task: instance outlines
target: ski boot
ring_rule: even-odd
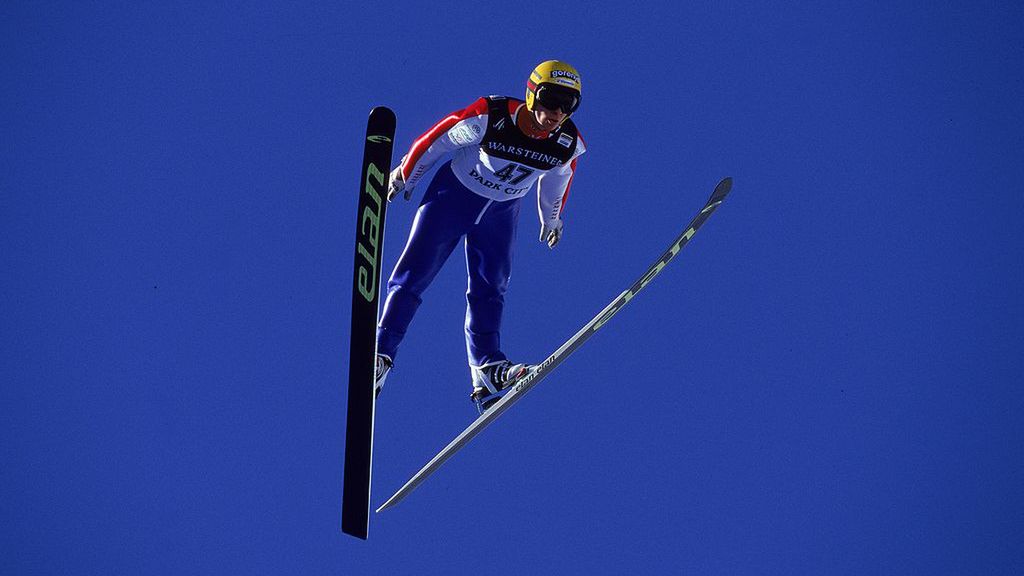
[[[374,390],[375,398],[379,397],[384,385],[385,380],[393,365],[393,361],[388,357],[379,353],[376,357],[375,370],[375,377]]]
[[[471,398],[477,408],[480,415],[504,396],[518,380],[527,375],[531,367],[524,364],[513,364],[509,359],[482,367],[471,366],[473,381],[473,390]]]

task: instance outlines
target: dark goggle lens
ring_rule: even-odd
[[[536,98],[540,105],[549,110],[560,110],[566,114],[572,114],[579,107],[580,99],[576,93],[562,90],[553,89],[542,85],[537,89]]]

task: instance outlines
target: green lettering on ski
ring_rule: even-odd
[[[377,280],[379,276],[377,269],[379,255],[378,250],[380,242],[380,211],[382,194],[375,188],[371,179],[376,180],[377,185],[382,191],[387,175],[371,163],[368,167],[364,192],[372,201],[364,209],[360,222],[357,252],[366,261],[357,263],[358,269],[358,286],[359,292],[367,302],[372,302],[377,292]]]

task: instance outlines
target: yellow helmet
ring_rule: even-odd
[[[533,111],[538,102],[544,107],[552,110],[560,109],[568,116],[577,110],[580,104],[582,87],[580,75],[576,69],[567,63],[555,60],[549,60],[538,65],[532,72],[527,83],[526,104],[528,110]]]

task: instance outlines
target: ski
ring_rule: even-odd
[[[620,294],[580,330],[540,364],[535,367],[495,404],[481,415],[421,469],[389,499],[377,509],[378,513],[393,506],[402,500],[452,456],[544,378],[602,327],[660,272],[683,248],[723,201],[731,189],[733,179],[725,178],[717,186],[706,204],[660,258],[631,286]]]
[[[376,348],[376,326],[379,306],[382,248],[387,203],[386,198],[396,124],[395,114],[387,107],[376,107],[369,113],[359,189],[355,248],[348,391],[342,510],[342,532],[365,540],[368,536],[374,413],[374,383]]]

